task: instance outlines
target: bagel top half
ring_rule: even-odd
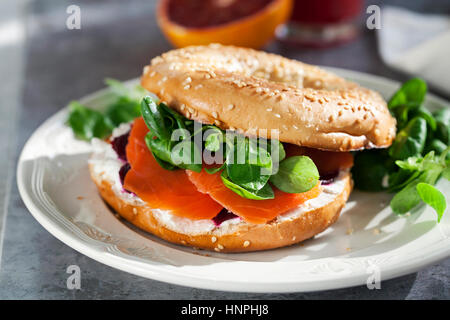
[[[194,46],[170,51],[152,59],[151,64],[145,67],[141,80],[142,86],[157,95],[172,108],[188,118],[209,124],[213,123],[223,129],[235,130],[248,136],[257,136],[260,129],[267,129],[267,137],[271,138],[271,129],[277,129],[279,136],[274,138],[284,142],[331,151],[346,151],[389,146],[395,137],[395,120],[390,114],[382,97],[377,93],[316,67],[276,55],[249,49],[214,44],[207,46]]]

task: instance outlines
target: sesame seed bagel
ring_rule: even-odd
[[[266,224],[250,224],[238,218],[223,222],[220,226],[215,226],[211,220],[194,220],[173,216],[168,212],[151,208],[136,196],[131,194],[125,194],[117,188],[117,178],[113,178],[110,172],[106,171],[108,167],[103,159],[97,153],[90,161],[89,166],[92,179],[97,186],[101,197],[122,217],[134,225],[163,239],[176,244],[223,252],[243,252],[263,250],[287,246],[308,239],[321,232],[336,221],[347,200],[352,188],[352,181],[349,172],[341,172],[334,186],[324,187],[322,194],[317,198],[309,200],[298,207]]]
[[[150,65],[145,67],[141,80],[142,86],[157,95],[172,108],[187,117],[205,123],[214,124],[223,129],[236,130],[248,136],[259,136],[261,129],[267,129],[267,137],[271,138],[271,129],[278,129],[279,136],[272,136],[280,141],[313,148],[334,151],[350,151],[364,148],[385,147],[389,146],[395,137],[395,120],[390,114],[382,97],[377,93],[316,67],[276,55],[250,49],[213,44],[208,46],[194,46],[170,51],[153,59]]]

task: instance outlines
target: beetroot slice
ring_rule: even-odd
[[[224,208],[212,219],[214,223],[216,226],[220,226],[224,221],[232,219],[238,217],[238,216]]]
[[[339,174],[339,170],[336,171],[323,174],[320,175],[321,184],[324,185],[328,185],[334,182],[336,178]]]
[[[124,134],[113,139],[111,143],[112,147],[115,151],[120,159],[126,162],[127,160],[126,151],[126,147],[128,143],[129,132],[125,134]]]

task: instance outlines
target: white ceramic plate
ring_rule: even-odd
[[[446,213],[438,226],[434,211],[427,207],[407,217],[396,217],[389,208],[390,195],[382,193],[371,193],[353,192],[338,222],[321,234],[300,245],[257,253],[225,254],[198,251],[168,243],[136,229],[118,219],[103,202],[89,177],[87,161],[91,149],[88,143],[75,140],[70,129],[64,125],[69,110],[65,108],[45,122],[32,136],[24,147],[18,166],[18,185],[23,200],[34,217],[53,235],[71,247],[98,261],[121,270],[141,276],[180,285],[219,290],[253,292],[278,292],[311,291],[346,287],[365,284],[369,276],[379,267],[381,281],[416,271],[428,265],[450,256],[450,213]],[[378,91],[388,98],[398,87],[398,83],[382,78],[360,73],[337,69],[330,69],[342,76]],[[101,109],[111,101],[108,90],[103,90],[81,99],[82,103]],[[429,94],[426,103],[430,109],[449,106],[447,102]],[[450,182],[441,180],[437,186],[445,192],[448,203],[450,196]]]

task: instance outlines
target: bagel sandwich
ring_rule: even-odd
[[[194,46],[170,51],[155,58],[143,70],[141,86],[157,97],[149,95],[141,101],[142,116],[129,123],[122,123],[107,140],[93,139],[94,152],[89,162],[90,172],[102,198],[122,217],[138,227],[172,243],[219,252],[242,252],[264,250],[292,245],[315,236],[336,221],[350,194],[353,184],[350,172],[353,161],[351,151],[389,147],[395,137],[396,124],[381,96],[377,93],[316,67],[276,55],[250,49],[213,44],[208,46]]]

